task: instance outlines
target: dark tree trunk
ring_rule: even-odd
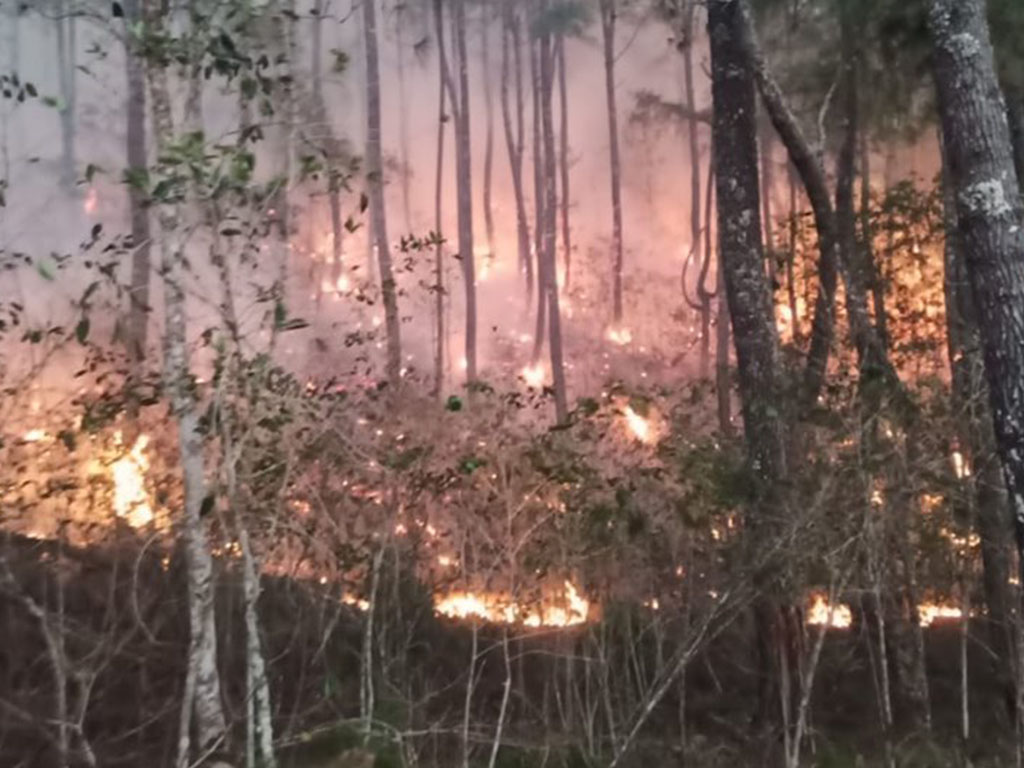
[[[861,243],[864,262],[867,269],[871,290],[875,324],[882,349],[888,354],[889,342],[888,318],[885,304],[885,284],[876,261],[874,246],[874,231],[872,223],[871,178],[870,151],[867,130],[862,130],[860,141],[861,209]]]
[[[532,93],[533,119],[534,206],[535,210],[534,233],[534,250],[537,267],[537,296],[536,319],[532,362],[535,366],[539,362],[543,347],[545,336],[548,303],[544,298],[547,294],[546,282],[549,278],[543,262],[543,236],[546,198],[544,184],[543,146],[542,139],[542,89],[539,40],[531,33],[530,40],[530,69]]]
[[[453,104],[457,104],[455,117],[458,230],[458,244],[460,261],[462,268],[465,293],[465,341],[466,381],[470,386],[477,381],[477,313],[472,194],[471,134],[468,63],[468,54],[466,42],[466,19],[465,0],[453,0],[454,43],[458,70],[458,100],[452,99]]]
[[[1003,101],[999,90],[983,0],[932,0],[929,9],[929,24],[948,179],[955,204],[958,237],[978,331],[988,383],[996,447],[1003,466],[1003,473],[1015,530],[1020,564],[1024,560],[1024,483],[1024,337],[1024,217],[1013,160],[1013,150]],[[990,525],[990,563],[994,572],[985,579],[998,578],[1001,556],[996,542],[1005,528],[998,502],[989,502],[987,511],[979,507],[979,524]],[[987,480],[984,484],[991,492],[998,486]]]
[[[386,378],[394,391],[401,382],[401,333],[396,281],[394,275],[388,238],[383,180],[383,158],[381,142],[381,109],[377,30],[375,0],[367,0],[363,5],[363,25],[367,83],[367,121],[366,172],[371,212],[372,238],[376,248],[385,318],[387,346]]]
[[[61,131],[61,182],[67,190],[74,190],[76,181],[75,156],[76,76],[76,15],[70,11],[68,0],[56,0],[54,19],[57,33],[58,59],[58,70],[61,99],[59,111]]]
[[[524,130],[519,21],[510,4],[505,4],[502,20],[501,102],[503,125],[510,166],[516,210],[516,226],[519,267],[526,279],[527,297],[526,306],[530,305],[532,299],[533,269],[530,253],[530,238],[523,183]],[[514,52],[516,111],[515,124],[509,103],[510,67],[513,63],[509,54]]]
[[[560,141],[559,161],[561,193],[560,205],[564,271],[564,290],[568,293],[571,283],[572,248],[570,220],[569,127],[569,117],[567,79],[567,70],[564,34],[558,34],[556,38],[556,53],[558,76],[560,119],[559,135]]]
[[[1013,153],[1014,163],[1019,183],[1024,177],[1024,95],[1019,88],[1008,88],[1006,92],[1007,110]]]
[[[151,235],[149,212],[145,204],[145,190],[138,184],[128,184],[132,245],[133,249],[128,313],[123,334],[126,344],[132,380],[136,383],[140,380],[147,350],[150,303]],[[127,165],[130,172],[144,171],[148,164],[146,141],[146,97],[145,72],[141,60],[126,39],[127,106],[126,145]],[[135,24],[142,18],[138,0],[126,0],[124,7],[126,25]]]
[[[445,337],[445,295],[442,230],[443,226],[442,212],[445,129],[447,121],[446,108],[446,62],[443,55],[439,55],[438,70],[438,114],[434,200],[435,205],[434,216],[436,241],[434,256],[434,277],[435,347],[433,395],[440,396],[444,383]],[[435,0],[434,9],[439,49],[443,53],[443,23],[440,18],[441,10],[440,0]]]
[[[523,175],[523,165],[525,138],[524,125],[524,103],[522,77],[522,50],[519,18],[511,4],[506,4],[503,10],[502,63],[501,89],[502,113],[516,208],[517,240],[520,268],[524,276],[526,285],[526,308],[531,306],[534,280],[530,243],[530,235]],[[509,101],[509,65],[514,66],[515,88],[515,122],[512,116]]]
[[[492,96],[489,33],[491,20],[486,6],[482,10],[481,31],[481,75],[483,82],[486,121],[485,126],[485,140],[483,184],[483,203],[487,252],[487,257],[490,261],[495,258],[494,249],[494,216],[492,198],[493,159],[494,149],[493,126],[493,100]]]
[[[555,47],[550,33],[544,33],[539,40],[542,89],[542,123],[544,166],[544,184],[545,200],[544,207],[543,258],[546,272],[545,288],[548,307],[549,347],[557,425],[565,425],[568,419],[566,384],[564,369],[557,276],[557,232],[556,155],[553,110],[553,98],[555,67]]]
[[[743,43],[748,65],[753,73],[764,104],[775,128],[800,176],[810,201],[818,234],[821,254],[819,266],[820,286],[812,326],[811,343],[805,372],[803,400],[807,405],[816,401],[823,385],[829,351],[834,333],[834,297],[841,258],[848,294],[853,294],[849,302],[851,329],[859,351],[862,345],[871,352],[863,359],[872,361],[872,371],[876,365],[889,382],[896,383],[897,379],[866,313],[866,301],[863,282],[854,278],[856,271],[848,259],[855,258],[843,244],[838,222],[829,192],[825,172],[818,156],[803,133],[780,88],[769,69],[757,41],[751,16],[745,0],[740,0],[744,25]],[[853,163],[849,160],[851,179]],[[841,157],[840,175],[843,169]]]
[[[772,204],[772,192],[774,185],[773,151],[774,145],[774,133],[769,123],[760,122],[760,148],[764,239],[766,251],[767,270],[773,294],[777,286],[774,227],[774,218]]]
[[[964,484],[980,536],[983,571],[983,586],[987,610],[984,619],[994,657],[994,670],[1006,697],[1009,711],[1013,712],[1015,703],[1015,682],[1013,674],[1015,652],[1014,631],[1010,613],[1012,598],[1008,582],[1010,574],[1010,549],[1008,545],[1012,534],[1011,518],[1006,502],[1005,486],[1000,472],[985,381],[985,371],[976,313],[971,295],[957,219],[956,200],[947,172],[943,174],[945,244],[945,287],[948,353],[952,375],[952,403],[958,426],[958,443],[972,474],[959,479]]]
[[[410,185],[412,172],[409,151],[409,131],[408,100],[406,95],[405,58],[405,44],[403,34],[403,18],[404,4],[398,3],[395,8],[395,23],[396,67],[399,102],[399,130],[401,173],[400,172],[404,224],[407,232],[413,232],[411,206]]]
[[[777,370],[777,341],[770,290],[764,268],[760,214],[755,87],[744,49],[744,14],[738,0],[711,0],[708,6],[708,26],[711,53],[714,149],[720,257],[734,336],[749,474],[755,491],[746,527],[749,535],[763,546],[782,512],[779,483],[786,475],[784,428]],[[785,597],[765,588],[755,607],[756,632],[762,642],[760,699],[763,713],[777,705],[779,673],[776,668],[783,642]],[[759,565],[759,582],[770,584],[776,580]]]
[[[799,347],[802,342],[802,335],[801,320],[798,313],[799,307],[797,299],[797,290],[795,268],[797,245],[797,237],[799,228],[798,217],[798,193],[795,173],[791,166],[788,174],[789,192],[789,239],[786,263],[787,289],[791,320],[792,334],[792,339],[795,346]]]
[[[602,34],[605,76],[607,114],[609,137],[610,167],[612,214],[612,265],[613,321],[620,325],[623,318],[623,244],[621,190],[621,167],[616,99],[615,76],[615,35],[616,15],[615,0],[599,0]]]

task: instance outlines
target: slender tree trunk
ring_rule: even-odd
[[[402,17],[406,6],[400,3],[395,6],[395,27],[396,67],[399,102],[399,131],[402,193],[403,221],[406,232],[413,232],[410,190],[412,170],[409,152],[409,129],[408,100],[406,94],[405,42],[403,37],[404,25]]]
[[[493,125],[493,101],[492,94],[489,35],[491,21],[487,6],[482,9],[481,28],[481,75],[483,83],[486,123],[485,122],[485,140],[483,184],[483,203],[487,252],[487,258],[492,261],[495,257],[494,250],[494,221],[492,197],[493,159],[494,150]]]
[[[131,381],[136,384],[140,383],[147,350],[150,303],[150,270],[151,238],[149,212],[145,204],[146,191],[141,184],[128,184],[128,190],[132,245],[132,261],[128,311],[123,335],[128,355]],[[136,178],[147,168],[145,73],[142,60],[126,38],[125,56],[127,81],[126,130],[126,144],[127,166],[132,178]],[[126,0],[123,5],[126,27],[137,23],[141,18],[139,0]],[[133,394],[131,402],[137,402]]]
[[[564,272],[564,291],[569,292],[571,284],[572,249],[570,219],[569,126],[569,117],[565,39],[564,34],[559,33],[556,38],[556,53],[558,77],[560,120],[559,136],[560,140],[559,160],[561,195],[560,203]]]
[[[454,43],[458,68],[458,84],[459,94],[456,113],[456,157],[459,255],[462,268],[465,293],[465,341],[466,381],[470,386],[477,381],[477,313],[472,194],[471,137],[468,59],[466,40],[466,17],[465,0],[453,0]]]
[[[75,136],[76,68],[75,32],[76,28],[75,16],[70,10],[68,0],[55,0],[55,22],[57,34],[57,45],[58,71],[61,99],[59,110],[61,133],[61,182],[67,190],[74,191],[76,181],[74,136]]]
[[[779,484],[787,475],[781,400],[779,395],[777,338],[770,290],[764,268],[760,214],[755,87],[745,48],[746,22],[740,0],[711,0],[708,6],[708,30],[711,46],[714,150],[721,264],[734,335],[749,473],[755,490],[746,528],[752,542],[750,553],[759,552],[784,513]],[[781,589],[764,589],[755,606],[756,630],[766,651],[762,654],[762,710],[778,700],[779,675],[773,664],[785,657],[787,645],[786,597]],[[776,583],[766,564],[757,567],[761,584]]]
[[[564,370],[556,260],[557,234],[556,156],[553,111],[553,87],[555,64],[555,46],[549,32],[540,37],[540,64],[542,84],[542,129],[543,135],[545,198],[544,211],[543,255],[546,275],[545,287],[547,294],[550,336],[549,342],[556,415],[556,424],[567,424],[568,412],[565,374]]]
[[[259,571],[249,538],[248,531],[239,521],[239,538],[242,554],[244,604],[246,635],[246,662],[248,687],[247,698],[251,700],[254,712],[254,747],[260,768],[275,768],[277,763],[273,744],[272,709],[265,663],[260,641],[257,603],[260,594]]]
[[[789,246],[786,264],[788,301],[790,310],[792,329],[792,339],[795,346],[799,346],[802,342],[802,334],[801,321],[798,311],[797,290],[795,268],[797,250],[798,220],[798,194],[795,174],[791,167],[788,174],[789,192]]]
[[[544,207],[545,200],[542,130],[542,91],[540,59],[540,44],[535,34],[531,31],[529,39],[530,68],[533,114],[533,144],[535,229],[534,234],[534,250],[537,267],[537,299],[535,334],[532,362],[536,366],[539,362],[545,338],[547,308],[549,303],[544,298],[547,294],[546,283],[549,279],[543,257],[543,238],[545,215]]]
[[[824,169],[817,154],[803,134],[778,85],[768,67],[757,41],[747,0],[740,0],[744,26],[743,43],[748,66],[753,73],[764,104],[775,128],[802,180],[812,207],[818,232],[821,254],[819,266],[820,286],[812,327],[811,343],[804,379],[804,403],[815,403],[824,383],[827,360],[834,332],[834,300],[838,267],[842,264],[847,289],[851,329],[858,351],[865,351],[861,362],[870,361],[870,371],[876,371],[889,383],[896,384],[898,379],[867,315],[865,290],[860,272],[851,261],[857,259],[844,240],[829,193]],[[838,176],[842,176],[846,160],[841,156]],[[853,163],[851,159],[849,163],[851,178]],[[850,153],[855,156],[855,143]]]
[[[1019,561],[1024,566],[1024,460],[1024,418],[1020,405],[1024,400],[1024,213],[1013,163],[1013,152],[1005,110],[996,78],[984,0],[930,0],[929,27],[933,45],[933,62],[950,183],[955,193],[958,228],[980,334],[990,394],[996,444],[1003,466],[1010,507],[1013,513]]]
[[[524,140],[524,111],[521,66],[521,46],[518,16],[510,3],[506,3],[503,10],[501,93],[501,101],[504,130],[509,159],[516,209],[517,239],[520,269],[526,280],[527,309],[532,301],[533,279],[533,264],[530,251],[530,234],[525,199],[523,172]],[[514,125],[509,102],[509,75],[510,64],[515,67],[515,88],[516,112]],[[511,63],[510,52],[515,55]]]
[[[401,380],[401,333],[396,281],[394,274],[388,237],[383,182],[383,161],[381,141],[381,104],[375,0],[367,0],[363,4],[363,25],[367,80],[367,133],[366,162],[371,214],[372,237],[376,250],[385,315],[387,342],[386,378],[392,389],[397,389]]]
[[[616,100],[615,69],[615,33],[616,15],[615,0],[599,0],[602,33],[609,140],[612,216],[612,258],[613,262],[612,279],[613,305],[613,320],[616,325],[621,324],[623,317],[623,238],[621,192],[621,167]]]
[[[434,254],[435,262],[434,266],[435,278],[434,293],[435,328],[436,342],[435,348],[434,395],[440,397],[444,384],[445,334],[445,296],[442,229],[443,225],[442,217],[445,128],[447,121],[445,98],[446,93],[445,78],[446,64],[439,55],[438,76],[438,116],[435,177],[435,233],[437,237]],[[438,16],[436,24],[439,36],[443,30],[443,24],[440,20],[441,7],[440,0],[435,0],[434,11]],[[443,38],[439,38],[439,46],[443,47]]]
[[[773,159],[774,133],[770,123],[759,122],[763,219],[764,236],[769,280],[773,293],[777,286],[774,227],[775,222],[772,206],[772,196],[774,185],[774,164]]]
[[[711,342],[712,301],[717,293],[719,297],[719,310],[727,309],[723,298],[724,286],[722,280],[721,265],[716,271],[716,294],[707,289],[708,276],[714,254],[713,239],[713,218],[712,201],[715,178],[713,152],[709,158],[705,204],[704,227],[706,233],[704,254],[696,288],[699,306],[701,328],[700,343],[699,375],[702,380],[709,376]],[[726,380],[717,380],[720,384],[724,382],[728,390],[727,374],[728,370],[728,350],[723,358],[726,366]],[[722,372],[716,368],[716,378]],[[724,331],[728,338],[728,330]]]
[[[884,351],[889,352],[889,342],[888,318],[885,303],[885,284],[876,261],[874,245],[874,231],[872,220],[870,146],[867,131],[862,129],[860,141],[861,211],[861,244],[864,263],[868,271],[868,278],[871,290],[875,324],[880,342]]]
[[[184,492],[184,532],[189,591],[190,641],[186,694],[183,704],[183,715],[190,709],[194,714],[199,753],[204,754],[221,747],[226,737],[226,724],[222,707],[217,658],[213,563],[201,510],[205,493],[203,442],[193,390],[187,339],[184,280],[186,259],[179,207],[176,203],[165,203],[159,207],[161,269],[165,290],[165,381],[177,423]],[[148,68],[153,128],[159,150],[164,151],[175,137],[166,70],[154,62]],[[178,766],[182,768],[189,762],[189,717],[183,717],[179,743]],[[159,12],[146,14],[158,32],[162,27]]]

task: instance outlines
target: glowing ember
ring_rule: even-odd
[[[95,188],[90,188],[87,192],[83,204],[83,209],[86,214],[89,215],[93,214],[96,210],[98,205],[98,195]]]
[[[590,604],[570,581],[565,581],[563,594],[543,600],[541,606],[524,606],[511,601],[507,595],[496,593],[481,593],[463,592],[450,594],[435,600],[435,612],[440,615],[457,619],[473,618],[492,623],[519,624],[529,627],[567,627],[586,623],[590,609]]]
[[[952,454],[952,460],[954,471],[958,479],[963,479],[971,476],[971,470],[963,455],[959,450],[955,450]]]
[[[344,594],[341,599],[344,604],[355,607],[359,610],[364,612],[369,610],[370,604],[368,601],[362,598],[358,598],[350,594]]]
[[[632,336],[631,331],[627,328],[612,328],[607,329],[606,338],[613,343],[620,346],[625,346],[632,342]]]
[[[918,606],[919,624],[923,627],[928,627],[938,620],[960,620],[963,615],[962,609],[956,606],[933,603],[923,603]]]
[[[654,432],[650,421],[641,416],[629,406],[627,405],[624,412],[628,428],[635,438],[644,443],[650,443],[654,441]]]
[[[344,274],[338,277],[337,281],[333,283],[329,280],[323,280],[321,284],[321,290],[325,293],[345,293],[349,291],[351,286],[348,276]]]
[[[38,442],[44,440],[48,437],[48,433],[42,429],[32,429],[25,433],[22,439],[26,442]]]
[[[140,435],[130,451],[112,463],[111,472],[114,485],[114,508],[116,516],[124,519],[133,527],[142,527],[152,522],[154,516],[145,487],[145,473],[149,467],[149,461],[144,452],[150,439],[145,435]],[[117,444],[121,443],[121,435],[119,431],[116,435]]]
[[[538,363],[537,364],[529,365],[522,370],[521,375],[528,387],[539,388],[543,386],[546,378],[546,372],[545,368],[542,364]]]
[[[808,609],[806,622],[808,625],[823,626],[839,629],[849,628],[852,623],[852,612],[849,606],[843,603],[833,606],[827,600],[825,595],[821,593],[815,593]]]

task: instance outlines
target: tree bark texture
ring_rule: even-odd
[[[623,315],[623,237],[621,187],[621,166],[616,98],[615,73],[615,34],[617,13],[614,0],[599,0],[599,6],[602,32],[609,142],[612,215],[612,273],[613,319],[616,324],[622,323]]]

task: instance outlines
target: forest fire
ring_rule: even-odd
[[[621,346],[626,346],[632,342],[632,332],[627,328],[622,328],[610,327],[605,335],[607,339],[614,344]]]
[[[145,452],[149,442],[149,437],[143,434],[138,437],[130,450],[112,463],[110,469],[114,487],[113,505],[116,516],[125,520],[131,526],[137,528],[150,524],[154,519],[154,514],[145,485],[145,475],[150,465]],[[119,431],[115,436],[115,442],[120,448],[123,438]]]
[[[645,418],[635,411],[632,406],[628,405],[622,410],[625,417],[627,428],[634,438],[644,444],[653,444],[657,438],[655,427],[651,418]]]
[[[590,613],[590,602],[582,596],[573,583],[567,580],[564,584],[562,593],[542,596],[539,605],[515,602],[506,594],[486,592],[455,592],[436,599],[434,609],[437,614],[455,619],[475,619],[498,624],[518,624],[528,627],[540,627],[563,628],[587,623]]]
[[[926,602],[918,605],[919,624],[923,627],[929,627],[938,621],[960,621],[963,617],[963,610],[959,607],[953,605],[930,602]]]
[[[543,387],[547,376],[547,372],[545,366],[540,363],[534,363],[523,368],[521,374],[522,377],[527,386],[535,389]]]
[[[852,623],[852,612],[850,606],[844,603],[834,605],[830,604],[825,594],[818,592],[813,594],[811,602],[807,610],[806,623],[812,626],[825,626],[836,629],[848,629]]]

